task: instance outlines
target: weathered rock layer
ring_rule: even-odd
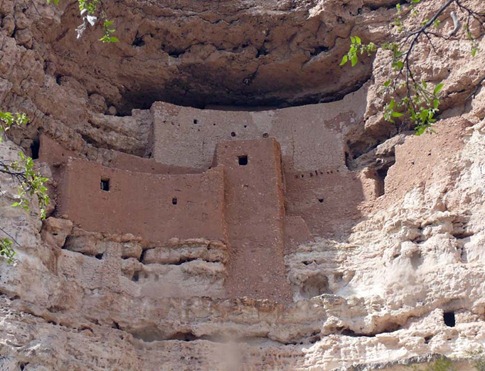
[[[412,58],[421,77],[432,83],[445,80],[442,119],[435,125],[435,133],[416,137],[383,122],[382,109],[386,96],[381,90],[390,56],[380,51],[373,61],[364,59],[355,69],[341,69],[337,64],[348,46],[347,37],[353,33],[375,42],[397,35],[387,22],[394,15],[393,1],[227,2],[124,2],[106,5],[106,12],[115,20],[120,43],[107,46],[97,43],[100,29],[88,29],[80,41],[73,32],[79,21],[74,3],[55,8],[37,1],[6,1],[0,5],[0,109],[26,112],[31,121],[27,128],[12,131],[10,139],[0,144],[0,159],[13,162],[22,148],[34,156],[42,133],[66,148],[65,154],[123,170],[135,160],[142,173],[167,171],[170,143],[159,149],[152,143],[154,126],[191,119],[186,139],[196,144],[182,146],[194,159],[193,174],[206,170],[214,141],[204,142],[200,153],[196,149],[198,135],[224,135],[211,126],[221,124],[209,110],[183,109],[166,117],[156,116],[157,100],[200,107],[213,105],[284,106],[338,99],[367,83],[360,91],[333,105],[323,104],[293,111],[313,114],[292,116],[278,110],[220,113],[235,120],[227,123],[229,141],[267,135],[282,142],[283,170],[289,198],[285,202],[285,213],[299,218],[295,230],[301,235],[305,220],[310,238],[291,240],[284,252],[284,269],[293,300],[289,304],[248,297],[227,297],[225,283],[230,272],[245,273],[231,266],[231,249],[224,241],[196,238],[154,242],[128,233],[108,233],[84,230],[52,206],[49,219],[40,223],[34,199],[30,213],[11,207],[18,188],[13,178],[0,173],[0,227],[16,240],[16,264],[0,264],[0,367],[8,370],[79,369],[221,369],[402,369],[406,364],[428,362],[443,354],[453,359],[461,370],[473,369],[473,357],[480,360],[485,338],[485,208],[485,108],[482,88],[484,55],[468,58],[469,45],[455,39],[436,41],[437,57],[421,42]],[[331,146],[342,153],[327,174],[316,166]],[[61,163],[38,164],[55,190]],[[330,201],[315,191],[316,178],[340,180],[328,190]],[[180,175],[188,171],[183,160],[173,156],[170,171]],[[298,194],[297,180],[304,176],[311,179],[306,193]],[[424,1],[418,10],[429,16],[439,5]],[[443,14],[441,28],[446,31],[452,24],[448,13]],[[300,121],[308,120],[311,131],[299,133]],[[281,116],[294,119],[294,125],[278,125]],[[197,134],[202,124],[211,125],[206,134]],[[353,205],[352,210],[338,210],[338,203]],[[204,120],[191,122],[195,112]],[[468,2],[479,10],[483,4]],[[321,129],[321,141],[313,134]]]

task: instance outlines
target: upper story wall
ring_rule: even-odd
[[[102,155],[99,151],[97,162],[109,167],[125,170],[148,173],[159,174],[183,174],[200,173],[204,170],[177,166],[171,166],[157,162],[150,158],[145,158],[113,150],[103,150]],[[39,160],[47,163],[56,167],[66,163],[70,157],[75,158],[82,158],[82,155],[73,151],[67,149],[51,138],[45,135],[40,135],[39,152]]]
[[[182,239],[197,238],[225,241],[226,235],[224,217],[224,186],[223,169],[219,167],[200,174],[172,175],[151,174],[110,168],[94,163],[77,159],[70,159],[65,166],[63,179],[60,185],[59,214],[64,215],[85,230],[121,234],[130,233],[142,236],[146,240],[164,242],[173,237]]]
[[[247,140],[273,137],[280,143],[285,168],[303,171],[326,168],[337,168],[345,166],[345,145],[343,135],[352,123],[358,122],[363,117],[365,106],[365,91],[363,89],[347,96],[342,101],[265,111],[225,111],[176,106],[161,102],[155,103],[151,108],[153,116],[153,146],[152,155],[156,161],[170,165],[185,166],[206,169],[211,165],[217,143],[229,140]]]

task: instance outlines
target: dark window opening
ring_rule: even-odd
[[[100,254],[96,254],[95,257],[96,259],[101,260],[103,259],[103,255],[105,254],[101,253]]]
[[[321,204],[322,203],[324,202],[324,198],[323,197],[319,197],[318,200]]]
[[[268,138],[269,136],[269,134],[267,133],[263,133],[262,137],[264,138]]]
[[[231,132],[231,137],[235,137],[236,135],[236,133],[235,132]]]
[[[193,122],[193,124],[198,124],[198,120],[196,119],[194,119]]]
[[[37,138],[35,139],[34,139],[30,147],[31,151],[31,155],[32,159],[38,159],[39,157],[40,146],[40,142],[38,138]]]
[[[100,189],[104,191],[109,191],[110,189],[110,180],[108,179],[101,179],[100,185]]]
[[[238,161],[239,165],[244,166],[246,166],[248,163],[248,156],[246,155],[242,155],[244,156],[238,156]]]
[[[136,47],[140,47],[145,45],[145,41],[144,41],[142,36],[138,36],[138,33],[132,42],[132,46]]]
[[[132,280],[134,282],[138,282],[140,277],[139,274],[139,272],[137,271],[133,273]]]
[[[385,179],[387,176],[388,171],[389,167],[385,167],[380,169],[376,171],[376,196],[378,197],[384,195],[385,191]]]
[[[175,197],[173,198],[172,199],[172,205],[177,205],[178,201],[179,200]]]
[[[448,327],[455,327],[455,313],[453,312],[445,312],[443,316],[444,322]]]

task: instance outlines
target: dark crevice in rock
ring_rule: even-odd
[[[85,134],[80,134],[83,140],[88,144],[94,146],[99,147],[98,143],[94,139],[89,136]]]
[[[116,104],[117,116],[130,116],[133,109],[149,109],[156,101],[162,101],[178,105],[203,109],[207,107],[214,109],[218,106],[239,107],[258,111],[265,107],[269,109],[273,109],[320,103],[328,103],[341,100],[347,95],[358,90],[368,81],[370,74],[366,76],[354,85],[332,93],[317,93],[300,96],[279,97],[272,93],[255,95],[251,90],[245,91],[242,87],[250,87],[255,82],[255,72],[248,77],[239,81],[241,85],[238,90],[230,91],[224,96],[209,93],[207,82],[193,80],[189,82],[181,75],[172,79],[163,90],[152,86],[141,86],[136,89],[126,89],[120,102]],[[201,84],[206,85],[203,90],[198,88]],[[221,87],[215,87],[211,90],[217,91]]]
[[[311,56],[315,56],[323,52],[326,52],[330,50],[330,48],[326,46],[322,45],[324,46],[319,46],[314,48],[310,53]]]
[[[142,250],[142,251],[138,260],[143,264],[146,264],[144,263],[146,255],[148,250],[151,250],[149,249],[146,249]]]
[[[405,4],[409,3],[409,0],[401,0],[397,1],[390,1],[386,3],[378,2],[371,2],[373,1],[366,2],[367,7],[372,11],[374,11],[382,9],[391,9],[395,8],[397,4],[405,5]]]
[[[40,144],[39,138],[38,135],[33,139],[31,146],[30,144],[30,154],[32,158],[34,160],[39,158]]]
[[[453,232],[452,235],[454,237],[457,239],[463,239],[468,238],[474,235],[475,233],[471,231],[465,231],[461,232]]]
[[[52,313],[56,313],[61,312],[65,309],[59,306],[50,306],[52,307],[48,307],[47,310]]]
[[[138,270],[136,271],[134,271],[132,276],[131,279],[134,282],[138,282],[140,278],[140,272],[142,271]]]
[[[190,331],[186,332],[178,332],[170,336],[171,337],[165,340],[171,340],[188,341],[192,341],[200,339],[196,336]]]
[[[141,47],[145,45],[145,43],[142,36],[140,36],[137,34],[132,43],[132,46],[137,47]]]
[[[352,330],[348,328],[344,328],[340,330],[340,334],[345,336],[356,337],[374,337],[377,335],[387,333],[391,333],[401,329],[400,325],[396,323],[389,323],[383,330],[375,332],[367,333],[359,333]]]
[[[168,265],[175,265],[175,266],[184,264],[190,262],[198,260],[203,260],[199,258],[182,258],[176,262],[173,262],[169,264],[165,264]]]
[[[321,339],[319,332],[313,332],[309,337],[295,341],[284,342],[265,336],[250,335],[246,336],[242,336],[235,339],[224,334],[201,335],[199,336],[195,335],[193,331],[189,330],[183,330],[168,334],[164,334],[155,328],[146,328],[146,329],[134,331],[127,331],[134,337],[145,342],[166,341],[181,341],[185,342],[202,341],[209,341],[215,343],[226,343],[230,341],[243,344],[247,344],[260,345],[266,343],[277,345],[293,345],[312,344]]]

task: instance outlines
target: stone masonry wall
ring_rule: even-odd
[[[280,143],[285,169],[303,171],[327,168],[337,168],[345,166],[345,149],[344,136],[350,125],[361,120],[364,113],[363,100],[366,89],[362,89],[357,92],[346,96],[342,101],[329,103],[262,111],[239,111],[204,109],[178,106],[162,102],[155,102],[151,109],[153,116],[153,148],[152,155],[156,161],[171,165],[185,166],[206,169],[211,165],[217,143],[228,140],[246,140],[273,137]]]
[[[281,145],[282,160],[285,188],[285,206],[287,215],[291,217],[302,217],[313,236],[332,236],[346,234],[351,226],[361,215],[358,206],[365,199],[363,185],[358,175],[349,171],[346,165],[347,144],[345,141],[346,133],[353,124],[363,119],[364,88],[338,102],[319,104],[264,111],[241,111],[202,109],[183,107],[161,102],[155,103],[151,109],[153,116],[153,144],[152,155],[156,161],[172,166],[190,166],[199,169],[208,169],[213,163],[213,155],[216,145],[222,141],[254,140],[274,137]]]
[[[272,138],[260,140],[225,142],[219,143],[216,150],[216,164],[225,166],[225,214],[231,253],[229,261],[227,284],[228,295],[235,297],[245,296],[250,290],[254,298],[288,301],[291,297],[291,291],[287,280],[284,259],[284,200],[280,145]]]
[[[110,168],[91,162],[75,159],[70,159],[67,164],[61,185],[58,214],[65,215],[77,225],[86,230],[121,234],[130,233],[141,236],[146,240],[163,242],[173,237],[177,237],[181,239],[204,238],[211,240],[226,240],[223,211],[224,192],[223,168],[212,169],[203,174],[171,175],[151,174]],[[102,181],[105,189],[109,186],[109,190],[103,190]]]

